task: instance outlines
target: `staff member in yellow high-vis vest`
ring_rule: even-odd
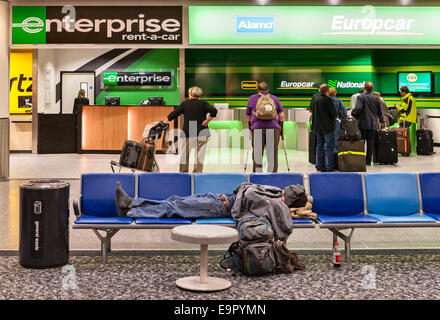
[[[400,105],[396,105],[397,110],[400,112],[399,123],[400,127],[404,127],[409,128],[411,124],[416,123],[417,121],[417,112],[416,103],[414,98],[410,92],[407,86],[402,86],[400,89],[400,93],[402,97],[401,99],[402,103]]]

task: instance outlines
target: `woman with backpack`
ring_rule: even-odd
[[[329,94],[332,101],[336,109],[337,115],[335,126],[335,139],[336,143],[338,141],[340,129],[340,120],[347,118],[347,113],[346,108],[341,100],[336,98],[337,91],[336,89],[331,87],[329,90]],[[337,152],[337,143],[335,145],[335,152]]]

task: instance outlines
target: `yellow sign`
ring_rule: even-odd
[[[258,82],[256,81],[242,81],[241,84],[241,89],[244,90],[257,90],[258,86]]]
[[[32,51],[11,51],[10,58],[10,114],[32,114]]]

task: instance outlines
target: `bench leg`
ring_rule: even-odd
[[[98,230],[99,229],[93,229],[94,233],[96,234],[98,238],[101,242],[101,256],[102,264],[106,264],[107,262],[107,254],[111,252],[111,238],[120,230],[118,229],[110,229],[100,230],[105,232],[107,234],[103,237]]]
[[[349,235],[346,235],[342,233],[339,229],[333,228],[328,229],[333,233],[333,242],[332,247],[334,247],[334,243],[337,241],[337,237],[339,237],[344,241],[345,247],[345,257],[347,265],[347,266],[351,267],[351,239],[353,235],[354,231],[354,228],[351,228]]]

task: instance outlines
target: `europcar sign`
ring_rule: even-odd
[[[440,7],[346,6],[196,6],[189,6],[189,44],[386,44],[417,45],[440,44],[440,18]]]
[[[62,7],[42,6],[13,6],[12,11],[12,44],[45,44],[78,43],[147,43],[182,44],[182,7],[178,6],[161,7],[157,6],[131,6],[123,7],[101,6],[79,6],[75,7],[69,6]]]

